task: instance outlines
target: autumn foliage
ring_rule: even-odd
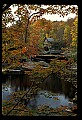
[[[17,59],[19,64],[19,59],[23,58],[22,57],[22,55],[27,57],[28,58],[33,55],[37,55],[40,54],[43,49],[44,40],[46,35],[49,37],[53,37],[56,41],[60,41],[60,40],[65,43],[65,47],[76,46],[77,44],[78,35],[76,34],[78,33],[77,29],[78,21],[78,17],[74,18],[75,19],[70,19],[66,22],[62,21],[58,22],[59,21],[53,21],[47,20],[43,18],[42,17],[43,14],[58,14],[61,16],[65,16],[69,14],[70,13],[76,13],[78,16],[78,7],[66,5],[46,5],[47,8],[46,9],[42,6],[44,5],[40,5],[14,4],[11,6],[15,7],[16,5],[17,9],[14,13],[15,15],[15,17],[11,11],[11,7],[8,8],[8,4],[4,4],[2,10],[3,8],[2,19],[2,61],[3,63],[7,62],[11,63],[13,58],[13,62],[17,64],[16,60],[17,62]],[[6,25],[9,23],[13,24],[9,27]],[[15,19],[16,16],[18,18],[17,22]],[[35,11],[33,14],[32,11]]]

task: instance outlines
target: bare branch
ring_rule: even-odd
[[[40,13],[41,12],[35,12],[37,13],[33,13],[33,14],[29,16],[29,20],[33,15]]]

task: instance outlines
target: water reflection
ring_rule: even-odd
[[[33,109],[41,105],[50,105],[48,106],[55,108],[53,107],[58,107],[60,105],[68,105],[69,98],[73,98],[74,96],[75,89],[73,88],[72,84],[64,81],[59,78],[54,74],[50,75],[39,87],[42,89],[40,91],[35,94],[30,95],[31,100],[27,101],[29,100],[27,99],[23,101],[26,106],[31,107]],[[10,98],[8,97],[12,92],[21,91],[25,91],[29,89],[31,84],[31,78],[27,75],[14,75],[16,76],[12,75],[5,75],[7,76],[3,76],[2,87],[2,98],[3,100],[7,100]],[[57,100],[55,99],[58,98]]]
[[[65,99],[66,97],[73,98],[74,96],[75,88],[73,86],[70,82],[66,82],[66,81],[60,79],[57,75],[53,74],[49,76],[44,82],[41,86],[41,88],[45,90],[52,91],[53,93],[57,93],[65,95]]]

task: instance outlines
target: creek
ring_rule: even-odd
[[[62,80],[60,78],[59,79],[57,75],[53,74],[51,75],[39,86],[40,88],[40,89],[37,93],[37,94],[32,96],[32,98],[28,103],[28,105],[26,102],[27,107],[34,109],[38,107],[38,106],[47,105],[50,107],[55,108],[60,107],[60,105],[67,106],[71,107],[69,103],[71,98],[72,99],[73,98],[75,93],[75,89],[73,85],[69,82]],[[5,74],[7,75],[3,75],[2,86],[2,100],[10,100],[10,97],[13,92],[23,91],[27,91],[30,88],[31,84],[31,80],[29,76],[27,75],[9,75]],[[2,103],[3,105],[3,102]]]

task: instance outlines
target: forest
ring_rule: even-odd
[[[45,4],[46,8],[42,5],[32,4],[34,5],[26,4],[3,4],[2,9],[2,69],[5,70],[14,69],[18,67],[20,68],[20,67],[24,65],[28,66],[28,63],[35,65],[34,69],[31,70],[33,71],[26,70],[25,73],[26,74],[32,78],[29,79],[33,79],[30,81],[34,83],[33,90],[32,89],[31,93],[34,94],[34,90],[39,91],[36,89],[40,89],[39,87],[37,88],[38,84],[42,83],[44,79],[45,79],[50,75],[55,74],[60,78],[63,80],[68,80],[75,87],[75,94],[76,96],[77,90],[77,74],[76,70],[77,64],[77,57],[78,37],[78,6],[70,5],[46,5]],[[10,115],[10,116],[14,115],[18,116],[47,116],[50,114],[55,116],[59,114],[61,116],[76,116],[77,106],[76,104],[71,107],[71,109],[68,109],[68,107],[64,106],[59,107],[57,110],[52,108],[49,110],[46,105],[43,109],[41,105],[41,109],[39,108],[40,113],[36,113],[39,111],[34,112],[34,111],[27,108],[25,108],[24,103],[20,103],[19,107],[15,106],[15,101],[11,104],[13,100],[13,98],[15,99],[15,97],[19,99],[18,103],[19,105],[19,101],[23,101],[21,100],[23,93],[25,96],[25,92],[28,92],[26,91],[21,91],[20,89],[20,91],[13,93],[11,100],[12,101],[8,101],[4,102],[2,113],[5,117],[5,115]],[[43,55],[44,53],[44,43],[46,38],[53,38],[54,40],[53,45],[52,45],[55,50],[59,50],[63,51],[63,57],[64,55],[67,59],[68,60],[54,59],[52,60],[48,63],[43,63],[45,64],[49,64],[47,68],[42,67],[41,63],[33,61],[31,62],[30,58],[36,56]],[[70,18],[66,21],[52,21],[41,17],[45,14],[57,14],[64,17],[71,13],[75,13],[77,17],[71,18]],[[17,8],[13,15],[13,13],[11,7],[12,5],[13,9],[15,7]],[[75,96],[71,99],[76,102],[77,100]],[[8,26],[9,22],[12,25]],[[17,115],[16,114],[17,108],[18,110]],[[42,108],[44,112],[42,115]],[[55,100],[58,101],[57,97]],[[27,60],[25,61],[21,62],[23,61],[21,60]],[[66,109],[68,111],[63,111]],[[30,88],[32,87],[30,84]],[[17,21],[16,19],[17,16]],[[28,83],[29,85],[29,80]],[[13,108],[11,107],[14,106]]]

